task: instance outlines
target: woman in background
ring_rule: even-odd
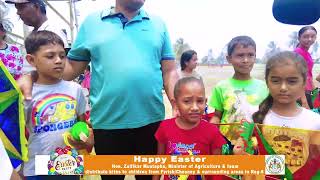
[[[313,81],[313,76],[312,72],[314,64],[313,60],[309,52],[308,51],[310,48],[315,42],[317,35],[317,30],[312,26],[303,26],[298,32],[298,39],[299,43],[294,51],[302,56],[306,62],[307,66],[307,76],[305,90],[305,94],[301,95],[301,100],[302,106],[308,109],[312,109],[313,105],[311,93],[312,91],[315,87]]]
[[[197,66],[197,63],[198,59],[196,51],[192,50],[188,50],[182,53],[180,63],[181,67],[181,70],[177,72],[179,72],[179,76],[180,78],[189,77],[194,77],[198,79],[202,80],[202,78],[195,70]]]

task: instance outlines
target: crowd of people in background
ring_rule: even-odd
[[[198,155],[222,154],[222,147],[227,144],[231,154],[246,154],[244,143],[237,135],[242,127],[217,126],[221,124],[240,123],[244,121],[267,125],[282,127],[310,130],[320,130],[320,115],[315,112],[320,106],[319,90],[314,83],[313,67],[314,63],[308,50],[316,42],[317,30],[311,26],[304,26],[299,32],[299,43],[294,51],[281,51],[269,57],[265,69],[265,81],[252,78],[251,73],[256,60],[256,43],[250,36],[236,36],[228,42],[226,59],[235,71],[232,77],[220,81],[213,87],[208,102],[205,92],[205,80],[196,70],[198,58],[196,50],[188,50],[182,53],[180,60],[180,68],[176,68],[175,57],[167,28],[162,19],[143,10],[144,0],[115,0],[115,6],[91,14],[84,20],[70,50],[64,33],[58,27],[53,27],[46,15],[45,3],[41,0],[7,0],[6,3],[14,3],[18,14],[24,23],[35,28],[25,40],[27,56],[23,57],[20,49],[5,42],[6,30],[0,23],[0,57],[3,63],[24,92],[26,121],[29,134],[29,161],[24,163],[23,172],[25,179],[40,179],[49,177],[35,175],[35,154],[49,154],[57,148],[66,146],[62,134],[67,131],[78,121],[86,122],[90,128],[90,134],[86,142],[79,142],[71,138],[71,145],[77,150],[94,148],[96,155],[132,155],[136,154],[149,155],[185,155],[189,154]],[[50,107],[39,117],[34,114],[40,102],[54,96],[63,96],[68,99]],[[304,147],[304,156],[300,158],[303,163],[287,165],[291,171],[295,171],[309,160],[307,155],[310,150],[307,144],[315,139],[305,136],[306,142],[301,142]],[[174,117],[166,121],[162,89],[163,87],[171,104]],[[23,76],[21,71],[24,61],[28,61],[36,70]],[[208,105],[215,110],[213,117],[207,121],[202,118]],[[44,131],[44,126],[56,126],[62,122],[69,125],[51,132]],[[136,176],[136,180],[153,179],[160,179],[160,176]],[[123,180],[124,176],[100,176],[104,179]],[[57,114],[56,110],[68,115],[58,116],[56,120],[50,120],[51,114]],[[177,179],[178,175],[166,175],[163,179]],[[266,134],[271,131],[262,131],[271,139],[280,134]],[[217,176],[206,176],[206,179],[218,179],[223,177]],[[68,176],[67,179],[79,179],[79,176]],[[78,84],[69,82],[77,78]],[[90,109],[86,108],[89,97]],[[320,81],[320,72],[315,79]],[[320,144],[314,145],[320,150]],[[179,143],[184,145],[177,149]],[[190,179],[198,177],[190,175]],[[147,33],[140,28],[147,29]],[[42,121],[39,125],[36,120]],[[275,148],[276,153],[281,151]],[[315,157],[320,158],[320,153]]]

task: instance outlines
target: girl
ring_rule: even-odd
[[[302,94],[301,100],[302,106],[306,108],[311,109],[313,108],[313,103],[311,99],[311,91],[314,89],[313,76],[312,72],[314,63],[312,58],[309,52],[308,53],[309,48],[313,45],[316,39],[317,33],[316,29],[312,26],[306,26],[302,28],[301,28],[298,33],[298,40],[299,42],[296,49],[294,51],[299,54],[303,57],[307,65],[307,76],[305,89],[305,93]]]
[[[188,50],[184,52],[183,53],[181,56],[180,63],[181,67],[181,71],[179,71],[179,74],[180,78],[187,77],[194,77],[199,79],[202,80],[202,77],[195,71],[197,64],[197,59],[198,61],[197,54],[194,50]]]
[[[254,122],[260,124],[264,124],[262,131],[263,135],[268,142],[277,154],[282,154],[286,155],[286,164],[293,174],[300,168],[313,156],[320,156],[315,151],[319,150],[319,136],[316,138],[320,133],[315,131],[312,134],[310,130],[320,130],[320,115],[317,114],[303,107],[297,105],[296,101],[304,90],[306,82],[307,67],[306,63],[301,56],[293,52],[285,51],[276,54],[269,59],[266,65],[265,78],[270,94],[260,105],[258,111],[253,114]],[[298,128],[299,130],[293,128]]]
[[[175,118],[162,121],[159,128],[156,133],[155,136],[158,142],[158,155],[188,155],[191,153],[194,155],[198,155],[221,154],[221,146],[226,143],[223,137],[216,126],[201,119],[206,105],[205,89],[202,81],[194,77],[187,77],[179,80],[176,84],[174,90],[174,95],[175,99],[173,102],[177,110],[179,115]],[[177,179],[177,175],[170,175],[164,177],[165,180],[170,179]],[[188,180],[197,178],[194,176],[189,176]],[[153,179],[160,179],[160,176],[154,176]]]

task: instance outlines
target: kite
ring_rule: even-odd
[[[292,128],[258,124],[246,122],[233,124],[221,124],[218,126],[231,126],[235,129],[239,129],[239,132],[234,133],[239,135],[233,139],[229,140],[234,143],[236,138],[242,138],[245,142],[245,149],[248,154],[271,155],[285,155],[285,175],[277,176],[265,176],[266,179],[319,179],[320,175],[320,131],[316,131]],[[222,153],[226,155],[231,153]],[[232,149],[228,150],[232,152]]]
[[[4,65],[2,61],[0,61],[0,138],[3,142],[6,150],[10,158],[12,164],[14,168],[17,168],[23,161],[27,161],[27,141],[25,135],[25,124],[23,104],[23,98],[22,94],[15,81]]]

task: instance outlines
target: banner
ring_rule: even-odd
[[[160,155],[88,155],[80,156],[83,162],[77,163],[78,157],[66,154],[62,154],[61,157],[58,156],[53,159],[49,156],[43,155],[38,155],[36,158],[36,175],[48,175],[48,170],[54,172],[61,172],[63,174],[79,174],[79,172],[75,173],[71,173],[76,169],[83,164],[84,170],[81,174],[90,175],[167,175],[174,174],[197,175],[264,175],[268,174],[275,175],[283,175],[285,172],[285,157],[280,155],[259,155],[255,156],[237,155],[230,156],[226,155],[199,155],[195,156],[191,155],[176,156]],[[48,166],[48,162],[50,162],[51,166]]]

